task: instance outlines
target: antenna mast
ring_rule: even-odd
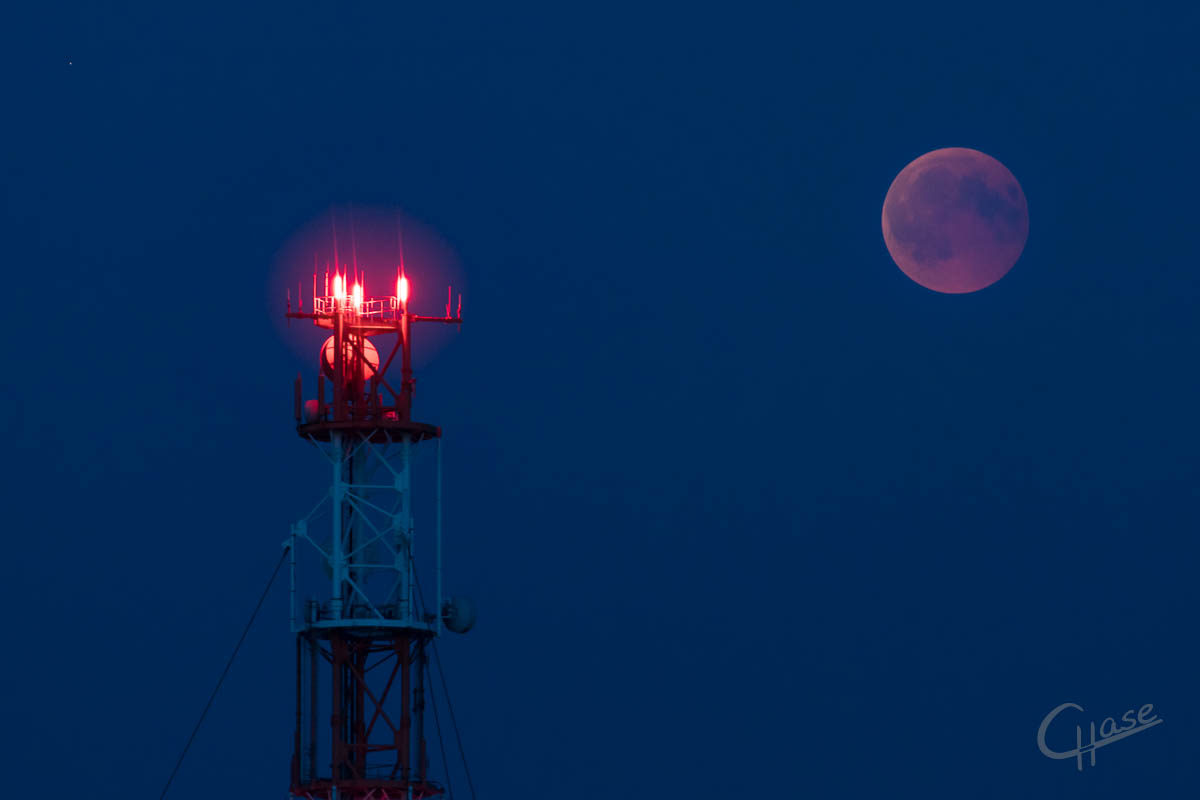
[[[464,598],[441,598],[441,428],[413,419],[412,333],[415,323],[462,324],[461,315],[421,316],[409,311],[410,280],[401,269],[392,296],[365,298],[352,229],[352,256],[357,278],[351,287],[335,258],[332,291],[317,297],[315,273],[311,311],[288,309],[288,319],[307,320],[331,333],[320,349],[315,396],[306,399],[300,376],[294,384],[296,431],[324,454],[332,473],[332,486],[309,515],[291,526],[291,628],[296,637],[296,722],[290,796],[310,800],[424,800],[444,793],[441,785],[430,776],[424,724],[429,644],[446,629],[465,633],[474,623],[474,605]],[[435,559],[437,576],[432,607],[424,606],[415,570],[412,477],[415,448],[432,443],[437,449]],[[398,355],[401,375],[397,386],[387,375]],[[310,590],[315,574],[317,587],[301,601],[299,584]]]

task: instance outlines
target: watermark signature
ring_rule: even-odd
[[[1054,751],[1046,745],[1046,734],[1052,722],[1065,710],[1069,708],[1082,712],[1084,707],[1074,703],[1068,702],[1060,705],[1048,713],[1040,724],[1037,735],[1037,743],[1040,750],[1044,755],[1052,759],[1066,759],[1074,757],[1077,762],[1077,769],[1082,771],[1084,756],[1089,755],[1091,767],[1096,765],[1096,750],[1132,735],[1146,730],[1164,721],[1153,712],[1153,704],[1145,704],[1136,713],[1131,709],[1121,715],[1121,725],[1112,717],[1105,718],[1100,724],[1099,731],[1100,739],[1097,741],[1097,727],[1094,721],[1089,723],[1090,739],[1085,743],[1081,725],[1076,725],[1076,748],[1068,751]]]

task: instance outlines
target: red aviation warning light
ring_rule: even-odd
[[[402,307],[407,308],[410,288],[409,285],[409,280],[402,271],[397,281],[397,296]]]

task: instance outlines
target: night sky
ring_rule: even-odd
[[[447,589],[477,599],[478,627],[440,645],[480,798],[1184,797],[1194,792],[1198,729],[1196,425],[1198,110],[1197,11],[1060,4],[867,7],[513,4],[155,4],[118,13],[90,4],[5,12],[3,106],[4,317],[10,334],[2,404],[10,422],[4,485],[2,748],[8,796],[157,797],[289,533],[328,485],[328,469],[292,429],[292,378],[316,369],[279,324],[285,301],[271,283],[281,247],[333,207],[395,208],[437,235],[458,258],[466,323],[420,371],[416,415],[445,429]],[[974,295],[940,295],[911,282],[888,258],[879,210],[892,178],[922,152],[949,146],[981,149],[1012,170],[1029,201],[1030,235],[1022,258],[1002,281]],[[285,797],[291,744],[294,657],[284,580],[275,586],[169,797]],[[1095,768],[1043,757],[1034,738],[1045,713],[1070,700],[1086,710],[1057,722],[1054,745],[1074,746],[1073,727],[1152,703],[1165,724],[1099,750]]]

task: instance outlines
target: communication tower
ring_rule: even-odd
[[[421,800],[442,794],[443,786],[429,775],[425,715],[430,690],[429,646],[445,629],[463,633],[474,624],[474,606],[464,598],[442,599],[441,428],[413,419],[412,331],[419,322],[461,325],[461,298],[452,314],[449,295],[443,316],[422,316],[409,311],[410,283],[403,271],[396,276],[395,295],[367,298],[361,277],[346,274],[336,261],[320,295],[315,275],[311,310],[288,308],[287,318],[308,320],[331,334],[319,350],[315,397],[305,399],[301,378],[296,377],[294,407],[297,433],[324,454],[333,484],[313,510],[291,528],[291,627],[296,639],[296,715],[290,789],[292,797],[320,800]],[[436,451],[434,514],[434,580],[431,605],[426,607],[414,560],[413,477],[415,450],[432,446]],[[315,576],[321,588],[301,601],[300,584]],[[398,385],[388,374],[398,356],[400,373]]]

